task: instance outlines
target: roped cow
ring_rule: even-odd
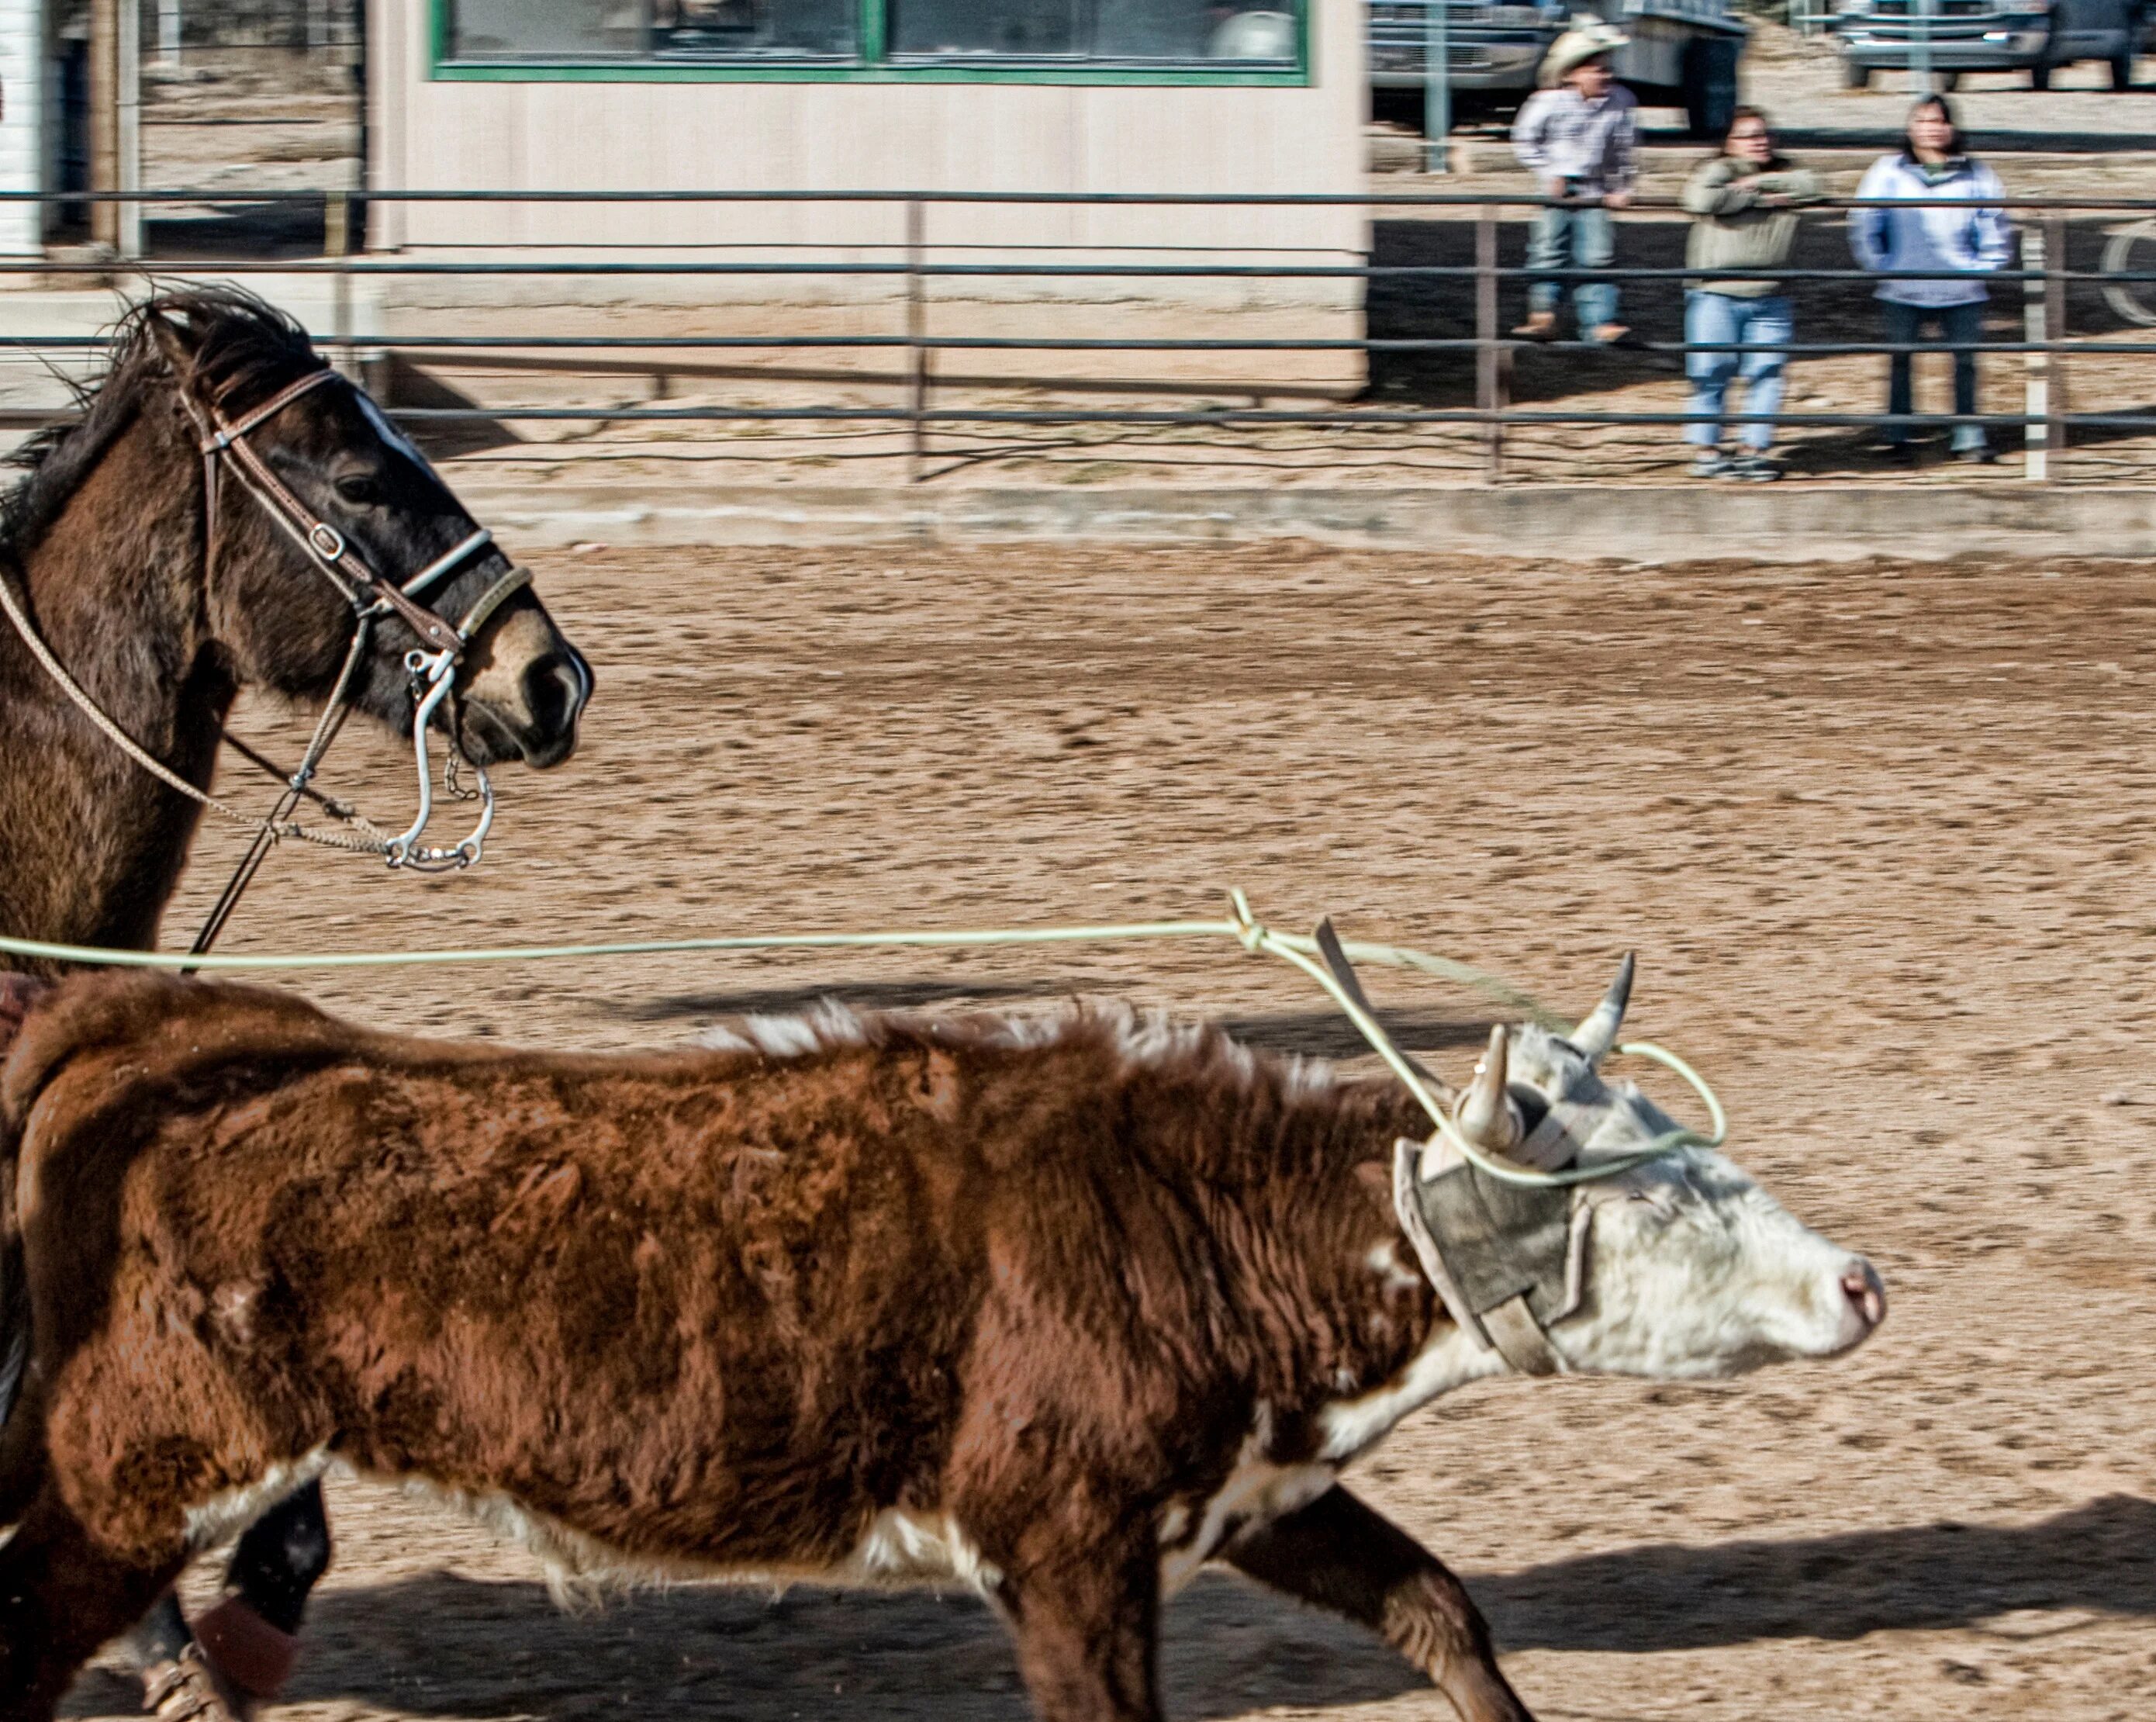
[[[1433,1269],[1456,1174],[1399,1084],[1245,1049],[1217,1031],[1098,1006],[1036,1019],[758,1018],[702,1051],[647,1056],[569,1056],[391,1036],[348,1026],[279,993],[158,978],[74,980],[33,1008],[0,1075],[0,1108],[16,1146],[3,1261],[23,1360],[0,1465],[0,1719],[44,1722],[83,1662],[146,1607],[195,1552],[331,1467],[422,1483],[526,1540],[569,1585],[665,1575],[869,1583],[956,1578],[986,1596],[1008,1625],[1032,1700],[1049,1722],[1156,1718],[1156,1631],[1163,1596],[1212,1558],[1373,1628],[1424,1669],[1467,1722],[1525,1719],[1471,1601],[1446,1567],[1340,1486],[1342,1470],[1439,1393],[1512,1369],[1496,1310],[1526,1319],[1547,1369],[1697,1379],[1848,1351],[1884,1317],[1871,1265],[1804,1228],[1719,1153],[1687,1147],[1567,1195],[1551,1241],[1513,1237],[1495,1185],[1469,1203],[1487,1223]],[[1464,1136],[1493,1152],[1563,1133],[1589,1164],[1672,1128],[1642,1094],[1598,1075],[1622,999],[1574,1033],[1501,1032],[1455,1113]]]

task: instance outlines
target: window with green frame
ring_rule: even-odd
[[[1302,82],[1306,69],[1306,0],[435,0],[435,75],[444,77],[602,77],[1014,78],[1052,81]]]

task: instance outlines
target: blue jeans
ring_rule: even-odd
[[[1951,444],[1955,450],[1984,448],[1988,441],[1984,426],[1968,422],[1977,412],[1977,373],[1975,348],[1982,338],[1983,301],[1943,307],[1923,307],[1883,300],[1886,338],[1890,344],[1912,345],[1921,341],[1925,324],[1937,322],[1945,343],[1953,352],[1953,409],[1956,420]],[[1912,354],[1902,352],[1890,356],[1889,414],[1906,417],[1913,414]],[[1906,424],[1885,427],[1885,440],[1897,445],[1908,441],[1914,428]]]
[[[1692,289],[1686,295],[1686,372],[1692,386],[1690,412],[1712,418],[1686,426],[1686,440],[1707,447],[1720,444],[1724,398],[1732,379],[1742,378],[1748,419],[1740,433],[1750,450],[1764,453],[1774,439],[1774,420],[1784,393],[1786,347],[1794,337],[1792,302],[1785,295],[1748,297]],[[1743,352],[1697,351],[1698,347],[1740,345],[1758,349]]]
[[[1551,206],[1538,209],[1531,231],[1527,259],[1530,270],[1607,268],[1614,261],[1614,234],[1609,212],[1599,206],[1570,208]],[[1618,287],[1611,282],[1578,282],[1572,285],[1575,314],[1582,333],[1616,321],[1620,301]],[[1532,313],[1555,313],[1563,296],[1563,283],[1537,279],[1530,282],[1527,303]]]

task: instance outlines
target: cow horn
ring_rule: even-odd
[[[1366,1015],[1376,1021],[1377,1011],[1366,994],[1328,916],[1317,925],[1313,941],[1327,967],[1342,990]],[[1394,1047],[1402,1060],[1420,1081],[1432,1090],[1442,1104],[1453,1100],[1452,1089],[1412,1054]]]
[[[1464,1140],[1478,1149],[1501,1154],[1517,1144],[1522,1133],[1522,1123],[1507,1092],[1508,1040],[1506,1028],[1502,1024],[1492,1028],[1487,1051],[1455,1111],[1455,1122]]]
[[[1584,1055],[1590,1067],[1598,1063],[1614,1046],[1628,1004],[1634,979],[1635,964],[1634,953],[1626,953],[1605,995],[1591,1013],[1567,1036],[1572,1045]]]

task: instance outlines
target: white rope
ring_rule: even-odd
[[[46,672],[91,722],[139,767],[175,790],[236,823],[254,830],[275,833],[266,822],[241,813],[182,778],[138,743],[105,714],[50,650],[19,604],[10,574],[0,570],[0,604],[26,645]]]
[[[82,713],[135,764],[172,789],[236,825],[275,841],[289,836],[321,846],[361,854],[387,854],[387,843],[371,825],[356,815],[346,821],[358,829],[357,834],[324,830],[294,820],[278,825],[242,812],[187,781],[141,746],[104,712],[51,650],[20,604],[11,574],[0,568],[0,606],[38,664]],[[315,733],[319,739],[330,714],[327,709]],[[308,767],[318,763],[311,743]]]
[[[1230,937],[1248,950],[1286,960],[1317,982],[1433,1119],[1437,1130],[1463,1157],[1501,1181],[1531,1186],[1565,1186],[1612,1178],[1681,1147],[1719,1147],[1727,1138],[1726,1115],[1706,1081],[1681,1058],[1650,1041],[1625,1043],[1617,1051],[1646,1056],[1674,1071],[1700,1094],[1714,1123],[1711,1137],[1681,1126],[1625,1154],[1557,1172],[1544,1172],[1493,1157],[1467,1142],[1381,1025],[1360,1006],[1322,963],[1315,938],[1274,933],[1255,919],[1241,891],[1230,892],[1235,918],[1225,921],[1186,920],[1039,928],[896,930],[851,933],[778,933],[580,944],[357,953],[197,954],[81,946],[0,936],[0,954],[46,962],[114,967],[249,973],[468,964],[673,954],[880,948],[956,949]],[[1508,984],[1461,963],[1395,946],[1348,942],[1340,948],[1351,960],[1442,974],[1525,1009],[1546,1026],[1562,1023]]]

